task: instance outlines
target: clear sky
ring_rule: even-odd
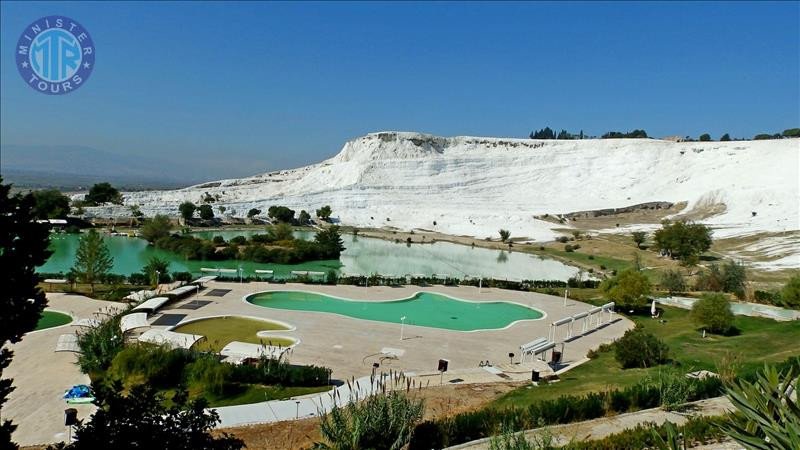
[[[598,135],[609,130],[645,129],[652,136],[713,134],[743,137],[800,126],[800,7],[798,3],[695,2],[544,3],[185,3],[136,2],[39,3],[1,2],[0,144],[7,145],[81,145],[116,153],[186,160],[209,178],[249,174],[313,163],[336,153],[346,139],[381,130],[418,131],[442,135],[526,136],[533,128],[549,127]],[[24,27],[40,17],[54,14],[70,16],[89,29],[96,46],[96,67],[86,85],[66,96],[40,95],[25,84],[14,65],[14,46]]]

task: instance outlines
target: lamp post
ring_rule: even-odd
[[[155,285],[157,293],[159,290],[160,272],[161,271],[155,270],[156,276]]]
[[[406,318],[406,316],[403,316],[400,318],[401,322],[401,327],[400,340],[402,341],[404,338],[404,322]]]
[[[243,269],[241,263],[238,268],[239,275],[240,279],[240,284],[242,283],[243,273]]]
[[[566,307],[567,305],[567,301],[568,289],[566,288],[565,287],[564,300],[563,306]]]

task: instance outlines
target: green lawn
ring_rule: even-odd
[[[292,397],[328,391],[332,387],[328,386],[306,387],[288,387],[261,385],[252,384],[243,386],[240,391],[232,394],[223,398],[216,398],[207,392],[202,394],[209,400],[210,406],[216,407],[255,403],[272,400],[284,400]]]
[[[672,358],[684,372],[703,369],[716,371],[716,364],[729,353],[740,357],[742,371],[751,371],[760,367],[766,362],[780,362],[791,356],[800,355],[800,321],[782,322],[736,315],[735,324],[740,331],[740,335],[730,336],[708,335],[704,340],[697,326],[691,321],[688,310],[664,307],[665,325],[648,317],[633,317],[632,319],[660,338],[669,346]],[[645,369],[622,369],[614,358],[613,352],[604,352],[598,357],[564,374],[560,382],[538,387],[526,386],[509,392],[491,404],[496,407],[521,406],[544,399],[550,399],[569,394],[580,394],[632,385],[648,374],[655,374],[664,367]]]
[[[36,326],[35,330],[41,330],[58,326],[64,325],[69,323],[73,320],[69,315],[57,312],[51,311],[43,311],[41,316]]]
[[[200,342],[193,347],[198,350],[219,352],[225,345],[233,341],[247,342],[256,344],[289,346],[293,344],[294,340],[283,338],[274,338],[264,339],[257,336],[258,331],[267,330],[284,331],[288,329],[284,325],[266,320],[253,319],[241,317],[228,316],[223,317],[200,320],[175,328],[174,331],[183,333],[196,334],[206,336],[206,340]]]
[[[623,271],[632,267],[631,261],[622,260],[610,257],[606,257],[597,255],[591,255],[585,253],[581,253],[580,250],[569,252],[552,248],[549,248],[544,251],[540,251],[539,253],[545,255],[549,254],[558,256],[565,259],[570,260],[587,265],[600,266],[604,266],[609,270],[616,270],[619,272]],[[592,256],[593,256],[593,259],[588,259]]]

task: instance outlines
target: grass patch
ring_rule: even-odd
[[[677,308],[664,307],[664,324],[647,317],[631,317],[631,319],[664,341],[670,347],[670,356],[681,369],[686,372],[703,369],[716,371],[716,364],[727,354],[738,355],[742,363],[740,374],[758,370],[767,362],[778,362],[800,353],[797,343],[800,339],[800,321],[780,322],[767,319],[736,315],[734,325],[741,333],[734,336],[719,336],[709,334],[704,340],[697,325],[691,320],[689,311]],[[656,374],[664,366],[645,369],[622,369],[614,357],[613,352],[604,352],[594,359],[564,374],[558,383],[538,387],[526,386],[510,392],[494,401],[491,406],[496,408],[517,407],[547,399],[554,399],[563,395],[577,395],[633,385],[643,377]]]
[[[293,397],[329,391],[331,386],[301,387],[288,387],[264,385],[252,384],[240,385],[240,386],[228,395],[224,397],[217,397],[207,392],[201,391],[194,393],[190,387],[190,395],[204,395],[209,402],[211,407],[217,407],[255,403],[274,400],[285,400]]]
[[[596,267],[604,266],[609,270],[615,270],[620,272],[632,267],[632,262],[611,257],[596,255],[591,255],[594,259],[589,259],[590,254],[582,253],[578,250],[573,252],[569,252],[552,248],[548,248],[540,254],[551,255],[555,255],[566,260],[569,260],[582,265]]]
[[[200,351],[209,351],[218,352],[229,343],[235,341],[278,346],[291,346],[295,341],[287,338],[277,338],[273,337],[268,339],[259,338],[256,333],[265,330],[286,331],[287,327],[279,323],[263,320],[231,316],[212,318],[192,322],[178,327],[172,331],[183,333],[196,334],[206,336],[206,340],[197,343],[193,348]]]
[[[39,320],[37,323],[35,330],[41,330],[55,327],[68,324],[73,320],[69,315],[57,312],[51,311],[43,311]]]

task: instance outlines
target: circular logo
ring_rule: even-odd
[[[48,16],[39,19],[28,26],[21,35],[15,48],[17,67],[24,81],[34,89],[44,94],[57,95],[70,93],[85,83],[94,67],[95,57],[95,50],[93,42],[87,30],[76,21],[64,16]]]

